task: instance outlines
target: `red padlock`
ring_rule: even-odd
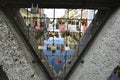
[[[62,62],[63,61],[59,59],[58,62],[58,64],[61,64]]]

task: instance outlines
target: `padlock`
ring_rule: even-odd
[[[43,46],[39,45],[38,48],[38,49],[43,50]]]
[[[61,64],[62,62],[62,60],[58,59],[58,64]]]

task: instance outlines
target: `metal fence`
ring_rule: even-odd
[[[51,64],[48,58],[50,56],[52,59],[53,55],[55,56],[55,54],[52,55],[45,55],[45,53],[44,52],[39,50],[38,47],[41,39],[40,38],[44,37],[44,35],[39,35],[42,34],[46,34],[44,33],[48,31],[47,30],[46,28],[38,31],[36,30],[31,31],[33,30],[30,28],[34,26],[26,26],[25,24],[28,19],[30,21],[29,19],[33,19],[35,17],[28,17],[28,12],[27,15],[26,20],[20,16],[19,20],[20,19],[22,19],[18,22],[22,24],[19,24],[24,26],[20,28],[22,29],[22,30],[28,39],[29,43],[30,42],[40,59],[43,63],[46,68],[51,75],[52,76],[56,79],[63,80],[74,64],[78,58],[79,56],[87,45],[89,41],[92,37],[92,35],[94,32],[97,26],[99,26],[97,20],[92,21],[94,20],[93,19],[94,19],[96,14],[95,11],[96,11],[95,9],[93,14],[90,15],[93,15],[93,18],[91,19],[86,19],[81,16],[85,15],[83,13],[83,9],[80,9],[81,13],[80,18],[69,18],[71,17],[63,18],[55,18],[55,13],[56,13],[54,9],[53,12],[54,10],[53,14],[53,18],[40,17],[40,16],[36,18],[39,19],[50,19],[54,20],[52,22],[53,22],[52,27],[53,25],[53,30],[49,32],[55,31],[54,27],[56,27],[54,23],[54,21],[59,19],[59,20],[63,21],[63,22],[59,22],[59,24],[65,23],[66,25],[66,30],[65,30],[66,32],[68,28],[68,24],[70,23],[74,25],[78,25],[78,29],[79,28],[76,32],[70,32],[70,36],[69,36],[71,40],[68,40],[68,36],[65,35],[64,37],[65,41],[65,44],[69,42],[70,43],[70,42],[74,42],[76,43],[77,49],[71,54],[73,55],[60,55],[66,57],[71,56],[69,60],[65,59],[64,65],[62,67],[59,72],[60,73],[56,73],[57,68],[59,69],[59,67],[56,67],[54,65],[54,58],[52,63]],[[91,22],[88,27],[87,25],[87,30],[83,33],[82,34],[81,30],[82,32],[81,27],[83,23],[81,22],[86,20]],[[38,38],[37,40],[35,36],[39,36],[39,40]],[[70,45],[74,46],[75,44],[70,44],[69,43],[69,47]],[[64,34],[64,32],[60,32],[58,33]],[[78,23],[76,22],[75,24],[75,21],[78,21]],[[44,59],[41,57],[44,56]],[[21,21],[25,21],[25,22],[21,22]],[[51,22],[47,23],[50,24]],[[68,16],[70,15],[68,14],[67,14]],[[68,9],[67,11],[69,11]],[[71,19],[71,23],[70,21]]]

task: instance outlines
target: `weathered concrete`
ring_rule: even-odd
[[[13,26],[10,22],[0,10],[0,65],[2,65],[4,70],[7,74],[7,76],[8,76],[10,80],[47,80],[42,71],[43,70],[38,69],[38,67],[34,64],[31,63],[33,59],[24,45],[24,43],[23,43],[18,35],[12,27]]]
[[[118,64],[120,60],[120,7],[109,19],[102,30],[99,34],[90,48],[87,54],[84,58],[85,63],[83,65],[79,64],[79,65],[76,69],[72,76],[71,75],[70,80],[107,80],[113,70]]]

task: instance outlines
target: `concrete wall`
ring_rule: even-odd
[[[0,9],[0,65],[2,65],[4,70],[7,74],[7,76],[8,76],[10,80],[47,80],[44,75],[42,70],[39,69],[36,65],[31,63],[33,59],[26,48],[22,42],[20,38],[13,28],[11,27],[13,26],[10,22],[5,16]]]
[[[69,80],[107,80],[113,70],[118,64],[120,60],[120,7],[109,19],[105,25],[102,30],[97,37],[93,43],[93,44],[90,48],[87,54],[84,58],[84,62],[85,61],[83,65],[81,64],[78,65],[75,71],[72,76],[71,76]]]

